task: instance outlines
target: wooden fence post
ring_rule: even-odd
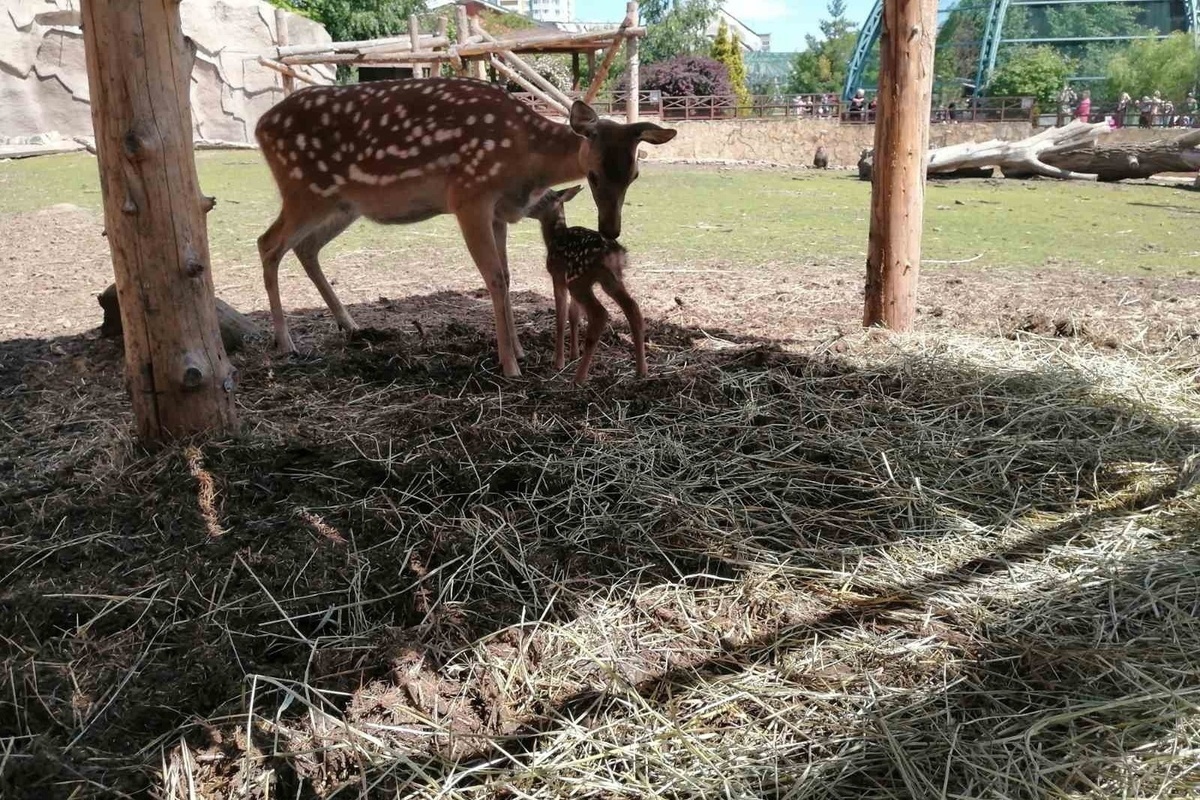
[[[875,135],[875,147],[864,315],[864,326],[882,325],[896,331],[907,331],[913,325],[921,251],[926,155],[928,147],[937,0],[884,0],[880,52],[881,59]]]
[[[284,47],[290,44],[290,39],[288,27],[288,14],[283,8],[275,8],[275,16],[277,32],[277,46]],[[295,90],[295,79],[284,72],[282,80],[282,87],[284,96],[290,95]]]
[[[626,103],[627,107],[627,123],[632,124],[638,122],[640,111],[640,39],[636,36],[629,36],[626,43],[628,70],[627,76],[628,92]],[[632,17],[634,26],[639,25],[638,16],[638,3],[634,0],[629,3],[628,15]]]
[[[226,355],[219,332],[203,203],[193,156],[193,131],[189,98],[194,46],[183,34],[177,0],[110,0],[82,3],[84,43],[106,229],[114,267],[123,327],[127,383],[139,433],[146,443],[205,432],[230,433],[237,427],[233,394],[235,372]]]

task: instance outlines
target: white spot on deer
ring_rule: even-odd
[[[368,158],[372,156],[374,152],[374,148],[369,146],[365,148],[365,154]]]
[[[495,120],[495,115],[489,113],[484,116],[484,122],[491,125]]]
[[[321,140],[315,136],[311,141],[312,148],[315,150],[319,150],[321,147]]]
[[[347,181],[342,175],[334,173],[333,178],[335,185],[340,186],[344,185]]]
[[[457,153],[452,153],[446,157],[449,165],[458,165],[461,161],[461,156]]]
[[[506,149],[510,148],[512,143],[510,138],[505,138],[501,140],[500,145],[501,148]]]
[[[326,97],[322,94],[317,97],[315,103],[319,107],[324,106],[327,101]]]
[[[421,144],[425,146],[430,146],[433,142],[433,138],[428,135],[424,135],[421,140]]]
[[[394,111],[398,118],[402,119],[407,116],[407,112],[405,106],[400,104],[394,107]]]
[[[475,125],[477,121],[476,115],[469,115],[466,120],[466,124],[469,126]]]
[[[475,175],[475,170],[473,164],[466,164],[463,168],[464,172],[469,175]]]
[[[371,123],[370,118],[366,118],[368,119],[364,120],[362,125],[361,130],[365,132],[369,130]]]
[[[289,177],[293,179],[298,180],[302,178],[304,174],[302,169],[298,167],[294,167],[289,173]]]
[[[270,119],[271,124],[277,124],[280,122],[281,116],[279,112],[274,112]]]
[[[288,157],[290,161],[294,162],[298,161],[298,153],[293,150],[288,152]]]
[[[398,157],[405,157],[406,151],[399,148],[394,145],[389,145],[385,151],[390,155]]]
[[[289,115],[285,118],[284,123],[284,130],[290,129],[293,122],[293,117]]]
[[[383,160],[387,153],[381,149],[375,153],[376,160]]]
[[[336,114],[341,113],[341,103],[334,103],[332,107],[332,111]]]
[[[477,138],[472,138],[469,143],[469,149],[475,149],[479,144],[480,140]]]
[[[493,164],[488,172],[489,175],[494,177],[499,174],[501,170],[503,165],[499,162],[492,163]]]
[[[355,106],[354,102],[351,100],[345,104],[345,110],[347,114],[353,111]]]
[[[324,172],[328,172],[328,168],[326,162],[318,160],[316,165],[319,171]]]
[[[349,166],[348,175],[350,180],[371,185],[377,185],[380,180],[380,176],[364,172],[356,164]]]
[[[323,197],[328,197],[337,193],[340,188],[335,184],[323,189],[314,183],[309,185],[311,191]]]
[[[285,149],[286,145],[286,141],[281,138],[275,140],[275,145],[277,150],[281,151]]]
[[[415,139],[415,137],[421,137],[424,129],[419,125],[412,129],[412,135]]]
[[[409,168],[400,173],[399,177],[402,179],[409,179],[421,176],[423,170],[416,168]]]
[[[420,152],[419,148],[415,147],[410,148],[408,152],[410,157],[416,157]]]
[[[303,104],[303,108],[306,110],[310,110],[311,109],[313,104],[311,100],[306,100]]]
[[[491,139],[488,139],[483,142],[483,146],[484,150],[489,151],[494,150],[495,146],[495,141]]]
[[[340,152],[335,151],[332,155],[333,160],[336,162],[342,162],[342,157]]]
[[[330,116],[328,112],[326,112],[321,114],[321,124],[327,127],[330,123]]]
[[[387,126],[389,119],[389,115],[386,113],[382,115],[379,121],[380,126]]]
[[[422,91],[422,95],[428,95],[432,93],[434,89],[432,85],[427,85]]]

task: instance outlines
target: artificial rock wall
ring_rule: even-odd
[[[0,141],[55,131],[65,137],[93,135],[82,34],[78,20],[79,0],[0,0]],[[253,141],[253,127],[261,114],[282,97],[281,75],[256,63],[259,56],[270,56],[277,39],[275,7],[258,0],[181,0],[183,32],[194,41],[198,50],[192,76],[191,99],[195,137],[202,140]],[[331,40],[321,25],[294,14],[287,14],[289,42],[295,44],[327,42]],[[331,69],[310,72],[331,83]]]

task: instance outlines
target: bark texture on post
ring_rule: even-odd
[[[921,246],[926,155],[928,147],[937,0],[884,0],[882,30],[880,36],[880,69],[864,316],[864,326],[883,325],[898,332],[911,329],[915,313]]]
[[[203,201],[194,164],[189,89],[195,50],[181,31],[179,5],[175,0],[111,0],[82,4],[83,26],[92,113],[107,232],[119,296],[124,337],[127,382],[139,432],[144,441],[152,442],[204,432],[227,433],[235,430],[234,372],[222,344],[217,321]]]
[[[281,8],[275,8],[275,17],[277,33],[277,46],[281,48],[288,46],[290,43],[290,38],[288,28],[288,16],[286,11]],[[295,78],[283,72],[282,88],[284,96],[290,95],[295,89]]]
[[[627,42],[627,50],[628,72],[627,80],[629,89],[627,99],[627,123],[632,124],[638,122],[640,114],[640,41],[638,37],[628,37]]]

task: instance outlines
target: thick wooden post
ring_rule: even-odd
[[[637,117],[641,110],[641,93],[640,89],[642,84],[641,60],[638,56],[638,45],[641,41],[635,36],[631,36],[625,39],[625,55],[629,62],[629,96],[625,98],[625,115],[630,125],[637,121]],[[635,0],[630,3],[626,16],[631,17],[637,26],[637,2]]]
[[[275,16],[277,32],[277,45],[281,48],[289,45],[288,14],[283,8],[275,8]],[[295,81],[293,77],[283,72],[282,83],[283,94],[286,96],[291,94],[295,88]]]
[[[884,0],[880,52],[881,60],[875,134],[874,163],[864,317],[864,326],[882,325],[896,331],[908,331],[913,324],[921,252],[924,188],[929,132],[937,0]]]
[[[470,27],[468,14],[466,6],[461,5],[455,5],[456,29],[456,40],[458,45],[465,45],[470,35]],[[470,72],[470,62],[460,56],[455,65],[460,76],[467,76]]]
[[[409,28],[412,51],[415,54],[421,51],[420,38],[420,29],[418,17],[412,14],[409,19]],[[424,77],[424,65],[419,63],[412,64],[412,73],[414,78]]]
[[[235,429],[234,375],[219,334],[203,203],[193,156],[193,133],[189,99],[194,45],[183,36],[177,0],[89,0],[82,4],[83,29],[93,122],[106,225],[119,297],[124,341],[127,382],[140,435],[147,443],[204,432],[229,433]]]

